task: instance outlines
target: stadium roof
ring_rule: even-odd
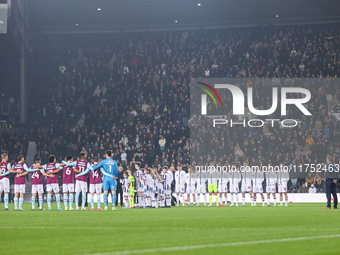
[[[340,0],[334,0],[27,0],[29,10],[36,20],[36,25],[41,32],[50,34],[61,33],[106,33],[126,31],[149,31],[208,28],[251,26],[302,24],[321,23],[335,23],[340,22]]]

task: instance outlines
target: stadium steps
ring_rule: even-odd
[[[30,141],[29,143],[26,160],[27,166],[30,167],[34,162],[34,157],[36,154],[36,144],[34,141]],[[31,192],[32,188],[31,179],[31,174],[28,174],[26,178],[26,190],[24,198],[24,202],[31,202]]]

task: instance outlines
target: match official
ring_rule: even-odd
[[[338,170],[334,167],[336,167],[333,163],[334,160],[332,156],[328,155],[326,159],[327,165],[327,169],[325,175],[326,196],[327,198],[327,207],[324,209],[331,209],[331,194],[333,197],[334,201],[334,205],[333,209],[337,209],[337,202],[338,204],[336,190],[337,179],[335,175],[339,174],[335,171]]]

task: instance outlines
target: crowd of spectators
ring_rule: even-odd
[[[328,110],[340,111],[340,87],[327,83],[340,76],[340,34],[339,27],[326,25],[311,27],[279,27],[192,31],[134,34],[122,34],[119,43],[115,42],[115,47],[109,40],[104,44],[88,48],[79,43],[79,48],[73,48],[58,44],[55,50],[54,76],[50,77],[49,92],[45,100],[30,103],[29,120],[34,129],[33,136],[37,144],[37,156],[42,157],[44,163],[49,154],[55,154],[59,160],[69,154],[76,156],[84,147],[87,151],[89,158],[102,155],[107,148],[113,150],[113,156],[124,168],[133,166],[133,161],[141,161],[143,166],[160,166],[181,163],[185,165],[190,164],[190,159],[198,163],[200,157],[220,158],[223,162],[248,158],[250,162],[276,163],[282,161],[289,163],[324,162],[325,154],[331,154],[338,160],[340,156],[339,141],[340,143],[339,126],[328,114]],[[199,140],[190,142],[189,118],[190,114],[190,99],[189,83],[191,78],[208,78],[206,77],[249,78],[259,79],[259,84],[254,84],[255,90],[254,105],[267,109],[262,100],[267,97],[268,87],[294,83],[294,79],[309,78],[303,85],[312,92],[312,98],[307,108],[313,113],[313,117],[299,116],[293,108],[287,117],[297,117],[302,121],[299,129],[285,129],[265,127],[261,129],[226,128],[221,131],[224,140],[218,140],[213,144],[210,136],[203,133]],[[322,85],[314,86],[319,78],[325,78]],[[261,78],[269,78],[270,84],[260,82]],[[299,180],[295,188],[299,190],[303,181]],[[75,125],[81,119],[85,120],[83,125]],[[225,95],[227,101],[232,99]],[[249,84],[243,84],[244,89]],[[313,185],[319,185],[317,180]]]

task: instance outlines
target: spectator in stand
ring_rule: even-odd
[[[324,180],[319,176],[319,173],[316,173],[315,180],[315,187],[317,191],[317,193],[322,193],[323,191],[324,184]]]
[[[299,190],[299,193],[308,193],[308,188],[305,183],[303,183]]]
[[[308,193],[316,193],[316,189],[313,184],[312,184],[308,190]]]
[[[308,172],[308,177],[306,177],[306,180],[305,180],[307,184],[307,187],[311,187],[312,184],[314,187],[315,183],[315,179],[310,172],[309,174]]]
[[[166,138],[165,140],[164,136],[161,136],[161,137],[158,142],[160,147],[161,152],[163,155],[165,148],[166,142]]]

